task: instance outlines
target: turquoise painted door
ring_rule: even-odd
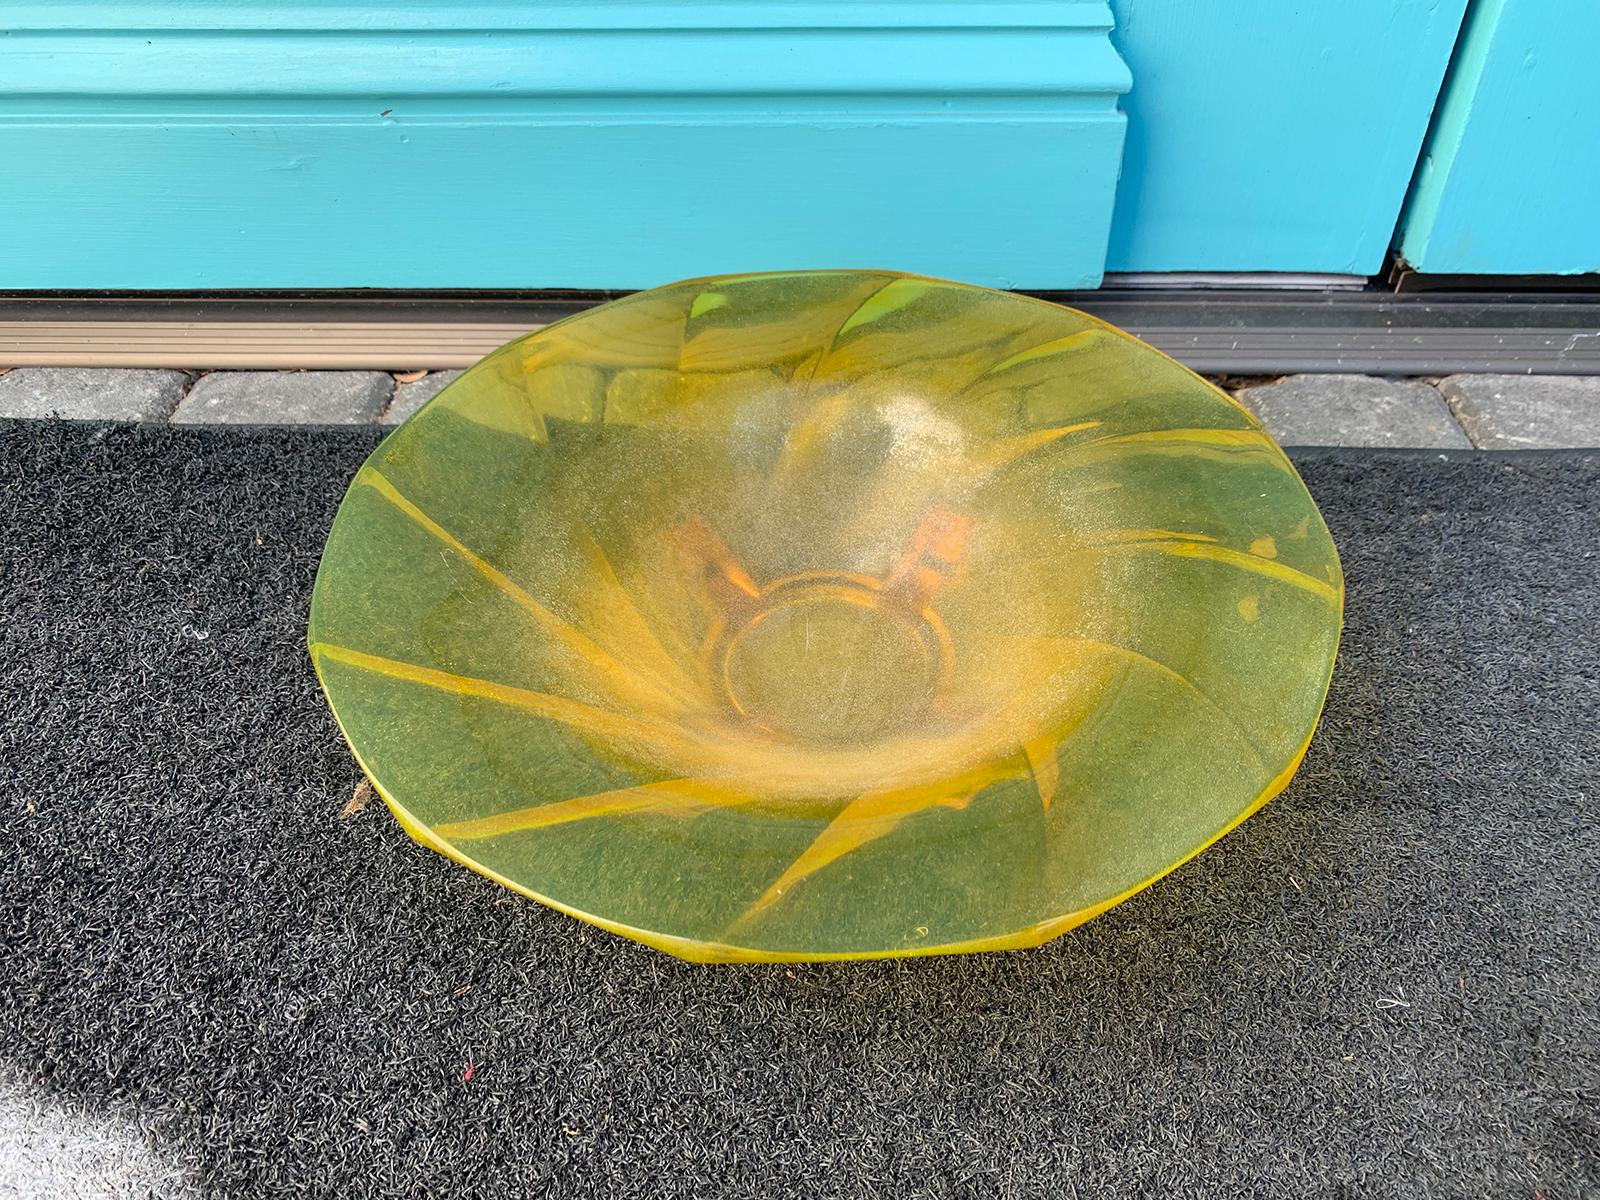
[[[1133,74],[1133,87],[1123,102],[1128,118],[1127,143],[1106,269],[1125,272],[1199,271],[1376,273],[1382,270],[1467,0],[1351,0],[1300,2],[1281,0],[1115,0],[1115,43]]]
[[[808,267],[888,267],[1020,288],[1093,286],[1101,276],[1125,124],[1116,102],[1130,80],[1108,37],[1112,14],[1100,0],[337,0],[9,0],[0,18],[0,288],[635,288],[700,274]]]
[[[699,274],[810,267],[888,267],[1023,289],[1093,287],[1105,272],[1381,272],[1416,173],[1402,236],[1405,256],[1423,271],[1584,271],[1600,266],[1600,224],[1586,218],[1600,192],[1600,80],[1589,61],[1600,34],[1600,6],[1589,0],[1471,0],[1471,17],[1420,175],[1416,168],[1469,0],[701,0],[285,0],[0,0],[0,289],[444,288],[634,288]]]
[[[1600,271],[1600,5],[1590,0],[1551,0],[1547,3],[1507,0],[1475,0],[1406,213],[1401,248],[1404,259],[1419,271],[1438,273],[1575,273]]]

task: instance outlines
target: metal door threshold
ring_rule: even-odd
[[[516,336],[615,297],[621,293],[284,293],[198,297],[190,295],[0,295],[0,367],[51,365],[189,368],[314,368],[441,369],[468,365]],[[1327,372],[1421,375],[1479,372],[1600,375],[1600,293],[1393,293],[1375,290],[1287,290],[1136,287],[1038,294],[1047,299],[1080,308],[1148,340],[1200,373],[1239,375]]]

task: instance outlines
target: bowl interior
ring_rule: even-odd
[[[880,273],[822,272],[696,281],[636,295],[512,343],[467,372],[381,446],[355,480],[330,535],[312,606],[312,654],[346,736],[388,801],[423,840],[551,903],[661,947],[698,957],[846,956],[1028,944],[1069,926],[1193,854],[1281,786],[1305,750],[1337,646],[1342,586],[1332,541],[1291,465],[1250,416],[1223,394],[1132,338],[1071,310],[977,288]]]

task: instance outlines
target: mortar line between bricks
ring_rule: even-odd
[[[160,419],[160,423],[170,423],[179,406],[188,395],[198,380],[205,372],[196,371],[192,372],[185,372],[185,381],[177,397],[168,407]]]
[[[1461,422],[1458,415],[1449,401],[1438,389],[1437,381],[1431,377],[1417,380],[1432,389],[1440,398],[1455,425],[1475,448],[1483,448],[1478,446],[1470,431]]]

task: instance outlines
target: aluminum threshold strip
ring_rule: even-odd
[[[1397,295],[1381,291],[1110,288],[1093,292],[1039,293],[1046,299],[1078,307],[1144,338],[1202,374],[1261,375],[1311,371],[1439,375],[1458,372],[1600,374],[1600,293]],[[51,365],[190,368],[317,368],[437,369],[465,366],[519,335],[608,299],[616,293],[335,295],[186,296],[0,296],[0,367]]]

